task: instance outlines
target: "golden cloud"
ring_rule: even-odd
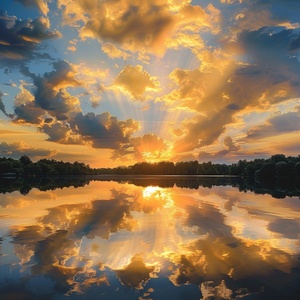
[[[159,82],[155,78],[151,77],[149,73],[145,71],[141,65],[133,66],[128,64],[118,75],[115,79],[112,89],[118,88],[120,90],[131,95],[135,100],[141,100],[141,101],[145,100],[145,93],[153,91],[155,92],[159,90]]]
[[[123,58],[125,60],[130,57],[130,55],[124,51],[121,50],[117,48],[114,44],[110,43],[104,43],[101,48],[103,52],[107,54],[110,58]]]
[[[138,161],[151,161],[149,162],[165,159],[169,156],[171,150],[171,146],[161,138],[154,134],[146,134],[141,137],[132,137],[128,143],[113,152],[112,159],[124,159],[125,156],[130,157]]]
[[[77,26],[78,22],[83,22],[84,26],[80,30],[80,36],[82,39],[93,38],[106,42],[116,43],[126,50],[134,52],[151,52],[161,56],[165,53],[166,48],[174,46],[178,47],[180,42],[171,43],[170,38],[177,32],[179,37],[185,36],[185,40],[191,40],[182,46],[198,45],[199,41],[194,37],[195,45],[188,35],[203,30],[209,29],[213,34],[219,32],[220,12],[211,4],[204,9],[199,6],[192,6],[190,0],[183,1],[179,4],[176,0],[170,1],[165,0],[163,1],[130,1],[126,0],[110,1],[82,1],[58,0],[58,7],[62,9],[64,22],[71,26]]]

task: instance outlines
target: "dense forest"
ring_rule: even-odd
[[[42,159],[34,163],[28,156],[24,155],[18,159],[8,158],[0,158],[0,176],[7,177],[41,176],[82,175],[225,175],[237,176],[247,178],[252,178],[259,181],[264,180],[270,180],[276,178],[300,178],[300,155],[297,157],[287,157],[282,154],[277,154],[266,159],[262,158],[249,161],[245,160],[241,160],[233,164],[217,164],[210,162],[199,163],[198,161],[180,162],[175,163],[164,161],[156,163],[151,163],[143,162],[137,163],[131,166],[112,168],[92,168],[88,165],[76,161],[73,163],[46,159]]]

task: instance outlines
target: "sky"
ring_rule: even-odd
[[[26,154],[34,161],[44,158],[74,162],[79,161],[94,167],[113,167],[121,165],[131,165],[138,162],[181,161],[197,160],[201,162],[232,163],[242,159],[251,159],[270,156],[279,153],[289,156],[298,156],[300,148],[300,55],[300,2],[296,0],[217,0],[211,1],[163,0],[1,0],[0,7],[0,156],[17,158]]]

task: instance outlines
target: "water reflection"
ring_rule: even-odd
[[[0,299],[165,299],[169,297],[173,299],[298,299],[300,292],[300,212],[300,202],[298,197],[275,198],[268,195],[240,192],[237,188],[226,184],[216,185],[214,179],[207,188],[191,182],[192,188],[182,187],[177,183],[171,187],[162,187],[152,183],[148,185],[109,181],[91,181],[88,185],[43,191],[32,187],[26,195],[16,192],[0,194],[0,237]]]
[[[121,183],[129,183],[138,186],[148,187],[149,186],[157,186],[166,188],[170,188],[175,186],[184,188],[197,189],[201,186],[211,188],[214,186],[225,186],[229,185],[235,187],[244,192],[252,191],[258,194],[269,194],[276,198],[283,198],[287,197],[300,196],[300,180],[292,180],[288,181],[284,178],[280,178],[276,181],[257,182],[253,180],[245,180],[241,178],[212,176],[208,177],[199,175],[199,176],[158,175],[140,176],[129,175],[119,176],[118,175],[92,176],[86,176],[46,177],[38,177],[20,178],[16,180],[0,178],[0,193],[7,193],[17,191],[24,195],[28,194],[31,189],[35,188],[44,191],[67,187],[81,187],[87,185],[92,181],[113,181]]]

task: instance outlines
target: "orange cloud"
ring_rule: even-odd
[[[110,43],[104,43],[101,48],[103,52],[107,54],[110,58],[123,58],[125,60],[130,57],[130,55],[124,51],[121,50],[117,48],[114,44]]]
[[[118,149],[113,152],[112,159],[123,159],[126,155],[129,159],[131,157],[138,161],[154,161],[166,159],[166,157],[169,157],[171,149],[169,144],[154,134],[146,134],[141,137],[132,137],[129,141],[129,143]]]
[[[145,71],[141,65],[133,66],[128,64],[118,75],[114,80],[114,84],[112,88],[115,89],[116,87],[120,90],[130,94],[135,100],[141,100],[141,101],[145,100],[145,93],[149,91],[154,91],[154,92],[159,90],[159,82],[154,79],[156,78],[151,77],[149,73]]]
[[[177,31],[180,40],[184,34],[186,40],[191,40],[187,43],[181,45],[184,46],[190,46],[192,42],[189,35],[195,33],[199,30],[204,30],[209,29],[216,34],[220,19],[220,12],[210,4],[204,9],[199,6],[191,6],[190,0],[186,0],[179,4],[177,1],[157,1],[127,1],[90,1],[75,2],[68,0],[59,0],[57,6],[63,10],[63,18],[65,23],[72,26],[76,26],[79,22],[83,22],[84,26],[80,30],[81,39],[90,38],[100,39],[102,41],[115,43],[119,45],[124,49],[134,52],[151,52],[161,56],[165,53],[166,48],[180,45],[179,41],[173,43],[171,39]],[[194,46],[199,45],[198,39],[194,36]]]

